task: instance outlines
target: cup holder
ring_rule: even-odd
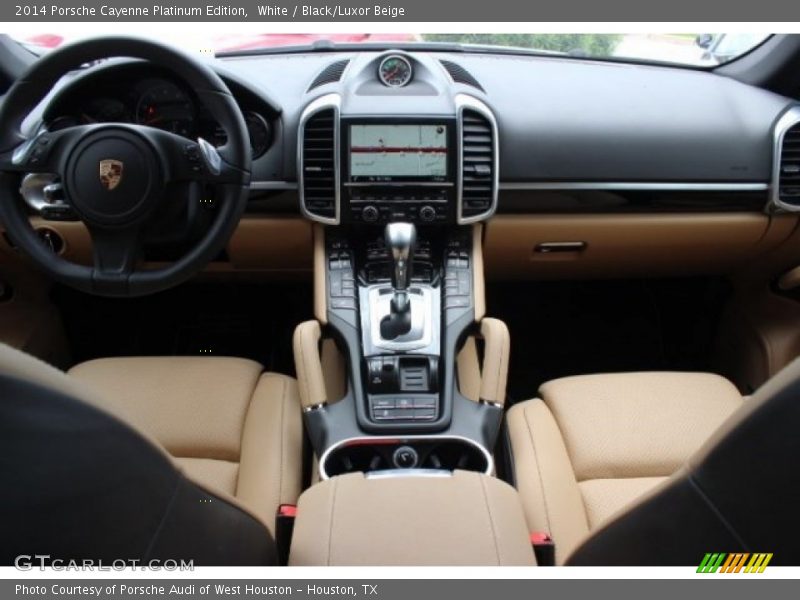
[[[466,438],[451,436],[408,436],[406,437],[371,437],[347,439],[332,446],[324,453],[320,461],[320,470],[322,479],[353,472],[369,473],[378,471],[399,469],[454,470],[465,470],[491,474],[493,467],[493,461],[487,450],[477,443]]]

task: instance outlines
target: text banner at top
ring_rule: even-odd
[[[216,2],[208,0],[173,0],[163,3],[134,0],[61,0],[25,2],[12,1],[0,3],[0,20],[7,24],[18,22],[168,22],[172,21],[215,22],[403,22],[680,22],[800,22],[800,3],[784,0],[762,0],[755,2],[740,0],[671,0],[667,1],[616,0],[494,0],[490,2],[471,0],[352,0],[340,3],[309,0],[302,2],[239,0]]]

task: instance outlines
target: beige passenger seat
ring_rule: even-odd
[[[575,548],[591,533],[660,485],[683,466],[685,462],[743,402],[743,398],[731,382],[720,376],[706,373],[641,372],[576,376],[553,380],[541,386],[539,398],[514,405],[508,412],[508,425],[513,456],[516,485],[521,495],[527,522],[531,532],[549,533],[555,543],[557,563],[563,564]]]

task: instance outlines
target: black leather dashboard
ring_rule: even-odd
[[[425,65],[425,85],[414,92],[411,86],[396,91],[352,80],[368,72],[355,67],[373,62],[378,52],[320,52],[215,59],[214,66],[251,106],[255,97],[276,121],[270,151],[254,162],[254,189],[291,189],[296,183],[297,126],[303,109],[314,99],[328,93],[346,91],[355,104],[384,114],[418,105],[423,112],[442,105],[442,88],[448,88],[448,97],[459,92],[476,96],[492,109],[499,123],[500,191],[546,189],[550,186],[609,184],[647,185],[652,184],[700,184],[694,191],[721,191],[766,193],[773,165],[773,126],[780,116],[794,101],[704,70],[611,63],[566,58],[462,53],[408,53]],[[67,85],[83,87],[82,93],[91,95],[91,72],[124,68],[112,60],[71,78]],[[340,81],[315,80],[333,63],[342,64]],[[457,65],[457,83],[441,61]],[[57,104],[49,114],[58,114]]]

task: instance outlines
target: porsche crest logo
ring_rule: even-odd
[[[106,159],[99,162],[99,176],[101,184],[109,191],[114,190],[121,182],[123,174],[123,162],[115,159]]]

